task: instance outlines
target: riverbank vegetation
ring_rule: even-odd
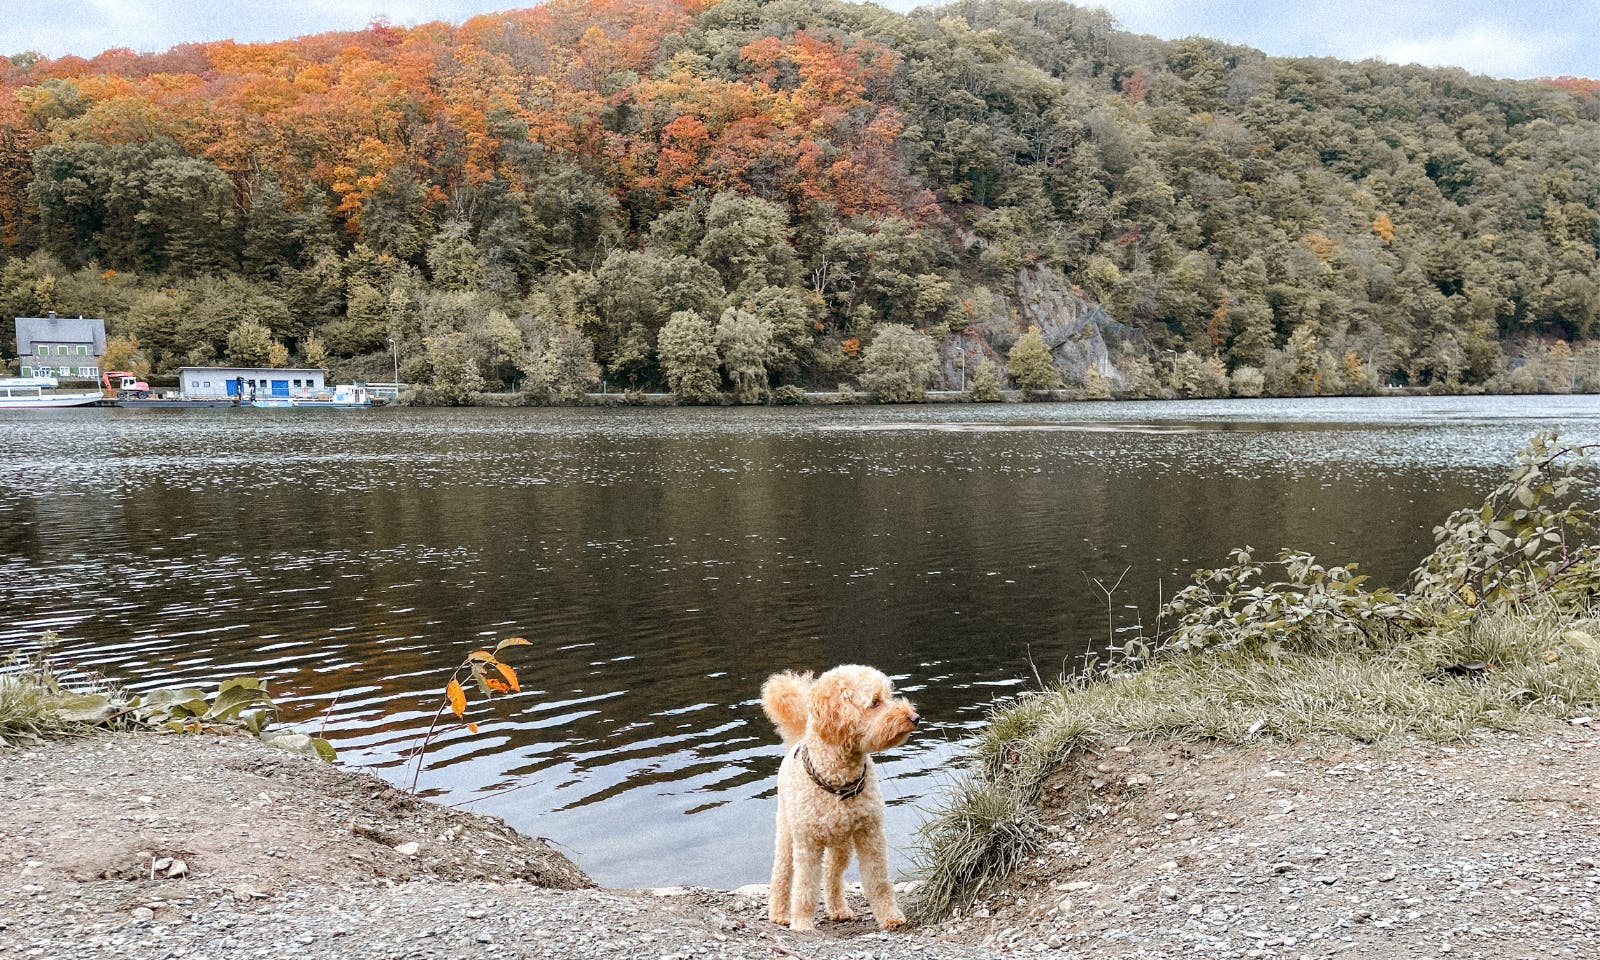
[[[267,691],[265,681],[242,676],[221,682],[210,692],[197,688],[165,688],[134,694],[93,676],[63,676],[43,657],[14,660],[0,668],[0,748],[23,746],[51,739],[102,730],[143,730],[176,733],[245,733],[282,750],[330,761],[336,756],[333,747],[323,738],[271,727],[280,710]]]
[[[1211,40],[1163,41],[1120,31],[1107,13],[1054,2],[967,0],[902,15],[869,5],[793,0],[553,0],[535,8],[404,29],[385,24],[277,43],[190,43],[162,53],[48,59],[16,50],[0,67],[0,319],[53,311],[106,317],[113,335],[107,366],[157,372],[214,361],[329,363],[337,376],[421,383],[430,402],[467,402],[479,391],[521,390],[530,400],[571,399],[595,387],[677,391],[688,399],[768,400],[781,388],[877,387],[896,400],[974,380],[1036,392],[1060,384],[1084,397],[1364,394],[1392,385],[1443,392],[1600,390],[1600,97],[1589,80],[1507,81],[1414,66],[1282,58]]]
[[[1308,555],[1290,552],[1267,564],[1242,548],[1225,567],[1201,571],[1131,640],[1115,640],[1091,669],[997,710],[979,737],[949,798],[924,827],[915,908],[923,918],[937,916],[1005,876],[1043,842],[1039,801],[1046,781],[1113,741],[1137,737],[1244,743],[1257,738],[1292,740],[1328,735],[1372,742],[1417,738],[1456,741],[1480,729],[1516,730],[1593,713],[1600,705],[1600,545],[1596,541],[1592,448],[1566,447],[1547,434],[1530,441],[1507,480],[1478,507],[1458,511],[1437,528],[1437,546],[1399,591],[1373,587],[1352,566],[1324,566]]]

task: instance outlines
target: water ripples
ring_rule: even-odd
[[[431,747],[420,785],[433,797],[503,816],[523,830],[562,841],[602,882],[744,884],[764,876],[778,747],[754,697],[768,672],[864,660],[890,671],[930,721],[913,741],[882,758],[894,846],[903,851],[926,797],[946,782],[959,743],[996,701],[1072,665],[1106,634],[1105,603],[1087,580],[1130,571],[1115,612],[1123,629],[1197,565],[1216,562],[1230,546],[1297,547],[1352,560],[1392,583],[1427,549],[1431,524],[1490,485],[1529,432],[1551,426],[1596,440],[1600,404],[1588,397],[742,410],[520,410],[327,412],[100,410],[0,415],[0,451],[0,469],[0,646],[25,652],[54,630],[53,656],[77,670],[98,670],[132,688],[211,683],[234,674],[267,675],[295,726],[325,731],[347,763],[402,781],[409,752],[434,716],[445,676],[467,651],[515,634],[535,641],[518,653],[525,694],[472,707],[480,735],[451,726]]]

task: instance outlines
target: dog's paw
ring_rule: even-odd
[[[906,918],[898,912],[880,919],[879,924],[880,928],[886,931],[892,931],[905,929],[908,925]]]
[[[828,916],[829,920],[842,922],[854,920],[857,915],[847,906],[841,906],[836,909],[829,909]]]
[[[790,930],[797,932],[809,932],[814,930],[814,923],[810,918],[797,916],[792,918],[788,925]]]
[[[789,917],[786,915],[774,912],[769,914],[769,921],[775,925],[784,926],[788,926],[790,922]]]

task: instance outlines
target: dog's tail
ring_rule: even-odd
[[[813,681],[811,673],[797,673],[787,671],[770,676],[762,687],[762,702],[765,713],[775,726],[785,744],[794,743],[804,736],[807,724],[807,703],[808,693]]]

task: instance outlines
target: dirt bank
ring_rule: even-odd
[[[1600,937],[1600,732],[1570,725],[1535,737],[1486,736],[1456,747],[1417,745],[1378,750],[1345,743],[1237,748],[1135,743],[1112,746],[1053,782],[1050,845],[1012,881],[949,921],[891,938],[863,920],[800,936],[765,923],[761,891],[597,891],[562,855],[492,819],[418,802],[376,780],[279,753],[246,738],[104,735],[0,755],[0,957],[494,957],[967,958],[1008,956],[1137,957],[1582,957]]]

